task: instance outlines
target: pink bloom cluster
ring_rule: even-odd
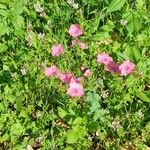
[[[74,38],[78,37],[84,33],[80,26],[81,25],[76,24],[72,24],[70,27],[68,32],[70,36],[74,37]],[[52,49],[52,56],[57,57],[61,55],[64,51],[64,49],[63,45],[59,44],[55,45],[53,45],[51,49]],[[79,45],[81,49],[87,49],[88,47],[85,43],[80,41],[80,40],[75,39],[73,40],[72,41],[72,46],[75,45]]]
[[[84,94],[84,90],[82,85],[78,83],[74,82],[71,82],[68,89],[67,90],[67,94],[71,96],[72,97],[82,97]]]
[[[121,74],[125,76],[132,73],[133,72],[135,68],[135,64],[128,60],[124,61],[119,67],[119,71],[120,69]]]
[[[50,67],[46,67],[44,72],[45,76],[49,77],[52,76],[56,76],[58,72],[58,70],[56,66],[54,65]]]
[[[83,79],[82,77],[78,78],[76,78],[73,74],[69,73],[63,73],[54,65],[50,67],[46,67],[44,71],[45,76],[50,77],[56,77],[62,82],[70,86],[69,87],[67,90],[67,94],[72,97],[82,97],[84,94],[84,89],[82,85],[80,83]]]
[[[82,77],[76,78],[73,74],[69,72],[65,73],[61,71],[54,65],[50,66],[52,67],[46,67],[44,71],[45,76],[48,77],[55,77],[59,79],[60,81],[68,86],[67,92],[65,93],[71,97],[82,97],[84,94],[84,88],[82,84],[81,83],[84,79],[89,77],[92,76],[92,72],[90,69],[83,66],[80,69],[83,75]],[[105,70],[118,74],[125,76],[130,74],[134,71],[135,67],[135,64],[132,62],[128,60],[125,61],[121,64],[119,64],[113,60],[113,58],[108,55],[108,54],[104,52],[102,53],[97,55],[97,63],[102,64],[104,64],[105,68]],[[86,44],[78,39],[76,39],[84,33],[79,24],[72,24],[70,27],[68,32],[70,36],[71,36],[75,39],[72,39],[72,46],[77,45],[79,45],[81,49],[87,49],[88,47]],[[55,45],[53,45],[51,49],[52,49],[52,56],[57,57],[61,55],[64,51],[64,49],[63,45],[59,44]]]
[[[72,75],[74,74],[68,73],[59,73],[58,76],[60,80],[61,81],[66,84],[70,84],[72,82],[78,82],[78,80]]]
[[[91,71],[88,69],[82,74],[85,76],[83,77],[76,78],[72,73],[62,73],[54,64],[53,66],[45,68],[44,73],[46,77],[58,77],[61,82],[66,84],[70,86],[69,87],[67,90],[67,94],[72,97],[82,97],[84,94],[84,89],[80,82],[84,80],[84,77],[89,77],[90,76],[92,75]],[[84,33],[80,26],[81,25],[76,24],[72,24],[70,27],[68,32],[70,36],[74,37],[72,38],[76,38],[78,37]],[[60,44],[56,44],[58,45],[53,45],[51,49],[52,49],[52,56],[57,57],[61,55],[64,51],[64,47]],[[75,45],[79,45],[81,49],[86,49],[88,48],[86,44],[85,43],[80,41],[80,40],[75,39],[73,40],[72,41],[72,46]]]
[[[77,24],[72,24],[70,27],[68,32],[70,36],[74,37],[75,38],[79,37],[80,36],[84,33],[80,26]],[[72,42],[72,46],[77,45],[79,45],[81,49],[86,49],[89,47],[85,44],[87,43],[81,42],[81,41],[77,39],[73,39]]]
[[[56,57],[61,55],[64,51],[64,47],[60,44],[56,45],[53,45],[52,48],[52,56]]]
[[[108,72],[113,72],[117,74],[119,74],[125,76],[129,75],[130,74],[134,71],[135,67],[135,64],[132,62],[128,60],[125,61],[121,64],[120,65],[114,61],[112,57],[110,57],[107,53],[103,52],[103,53],[97,55],[97,63],[102,64],[106,65],[105,66],[105,70],[110,71]]]
[[[92,74],[91,70],[87,68],[86,68],[83,66],[80,68],[85,78],[86,77],[90,77]]]

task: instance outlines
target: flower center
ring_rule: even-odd
[[[129,66],[125,66],[125,70],[128,70],[129,68]]]
[[[73,88],[72,90],[75,94],[76,92],[77,94],[78,90],[77,88]]]

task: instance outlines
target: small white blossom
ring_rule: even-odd
[[[125,19],[121,19],[120,22],[122,26],[125,26],[127,24],[127,20]]]
[[[144,115],[140,109],[137,113],[136,111],[136,114],[138,118],[142,118]]]
[[[120,123],[116,118],[112,123],[112,125],[113,129],[117,130],[118,129],[121,127]]]
[[[33,149],[31,145],[27,145],[26,150],[33,150]]]
[[[37,34],[39,40],[40,40],[44,39],[45,35],[45,33],[43,33],[39,32],[41,33]]]
[[[99,131],[95,131],[97,132],[95,133],[97,137],[101,134],[100,133]]]
[[[25,68],[21,68],[23,69],[20,69],[22,75],[26,75],[27,74],[27,70]]]
[[[74,3],[72,6],[74,7],[72,8],[78,9],[79,7],[78,3]]]
[[[35,4],[34,7],[37,13],[38,12],[40,16],[41,17],[43,17],[47,14],[44,12],[44,8],[43,6],[42,8],[40,4]]]
[[[88,136],[88,140],[91,141],[92,141],[92,137],[90,136]]]
[[[103,98],[107,98],[109,95],[108,91],[106,90],[107,91],[102,91],[101,95]]]
[[[46,65],[43,61],[40,66],[41,68],[45,68],[46,66]]]
[[[38,12],[39,13],[44,12],[44,7],[40,7],[42,6],[39,4],[35,4],[34,7],[37,13]]]
[[[75,4],[74,3],[74,0],[68,0],[67,3],[71,5]]]
[[[84,10],[80,9],[78,11],[80,15],[83,15],[83,11]]]
[[[44,138],[42,136],[38,136],[40,137],[37,137],[35,141],[38,143],[41,143],[42,142]]]
[[[45,12],[41,12],[40,15],[40,17],[45,17],[46,13]]]

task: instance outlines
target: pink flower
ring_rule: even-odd
[[[90,77],[92,74],[91,70],[89,69],[87,69],[84,74],[85,77]]]
[[[74,78],[72,74],[70,73],[59,73],[58,76],[60,80],[64,83],[68,84],[72,81],[73,83],[74,79]]]
[[[88,49],[88,47],[85,43],[81,42],[82,43],[79,43],[81,49]]]
[[[78,83],[81,82],[77,79],[79,78],[73,77],[72,77],[70,81],[70,83]]]
[[[121,73],[121,75],[124,75],[125,76],[132,73],[133,72],[135,68],[135,64],[132,62],[128,60],[124,61],[119,67],[119,69]]]
[[[50,77],[48,76],[53,76],[57,75],[58,71],[59,72],[58,68],[54,65],[50,67],[46,67],[44,71],[45,76]]]
[[[81,70],[85,77],[88,77],[92,75],[92,74],[91,70],[82,66],[81,69]]]
[[[64,49],[62,45],[60,44],[52,46],[52,56],[60,56],[64,51]]]
[[[88,45],[87,47],[86,43],[82,42],[79,40],[73,39],[75,40],[70,41],[72,42],[72,46],[77,44],[78,45],[79,45],[81,49],[88,49]]]
[[[70,85],[68,89],[67,90],[67,94],[72,97],[82,97],[84,95],[84,91],[83,86],[78,83],[70,83]]]
[[[68,33],[73,37],[77,37],[83,34],[83,32],[81,28],[80,29],[80,25],[76,24],[72,24],[69,29]]]
[[[77,83],[79,83],[83,81],[84,81],[84,77],[78,77],[77,79]]]
[[[110,72],[117,73],[115,74],[120,74],[119,66],[120,65],[113,61],[111,62],[105,66],[105,70],[109,71]]]
[[[106,65],[110,63],[111,62],[113,62],[112,56],[111,58],[107,53],[102,52],[104,53],[98,54],[97,59],[97,63],[105,64]]]
[[[72,46],[80,43],[80,41],[75,39],[71,41],[72,45]]]

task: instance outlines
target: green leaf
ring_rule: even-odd
[[[68,146],[63,150],[72,150],[73,148],[74,147]]]
[[[107,13],[109,13],[115,11],[116,11],[122,8],[126,1],[127,0],[113,0],[110,4],[107,9]]]
[[[4,134],[1,138],[0,136],[0,143],[2,143],[8,140],[9,140],[9,135],[8,134]]]
[[[143,0],[137,0],[137,8],[141,9],[142,7],[143,9],[144,1]]]
[[[79,138],[78,133],[78,131],[76,130],[71,130],[69,131],[68,131],[66,135],[67,139],[67,143],[70,144],[76,143]]]
[[[73,125],[80,125],[84,123],[84,119],[80,117],[78,117],[73,121]]]
[[[21,16],[19,15],[17,16],[15,21],[16,21],[18,27],[20,27],[20,28],[24,26],[24,18]]]
[[[1,9],[0,10],[0,15],[6,17],[8,15],[8,11]]]
[[[130,46],[128,43],[125,50],[125,52],[130,59],[137,62],[141,57],[140,51],[138,47],[134,46]]]
[[[21,103],[23,103],[22,100],[23,99],[17,99],[16,102],[16,106],[15,106],[17,111],[20,112],[23,104]]]
[[[0,5],[0,9],[7,9],[7,7],[5,5],[1,4]]]
[[[25,33],[24,30],[23,30],[19,28],[17,28],[14,33],[16,36],[24,38],[23,37]]]
[[[115,27],[114,23],[110,20],[108,20],[107,25],[105,25],[101,27],[106,33],[112,31],[113,31],[114,26]]]
[[[89,92],[87,95],[87,100],[86,98],[87,102],[88,102],[92,104],[94,102],[100,102],[98,101],[102,98],[96,93]]]
[[[110,36],[108,32],[100,32],[96,34],[93,39],[96,41],[99,41],[104,40],[110,38]]]
[[[5,109],[5,105],[2,103],[0,103],[0,112],[4,111]]]
[[[141,92],[137,92],[136,95],[142,100],[146,102],[150,102],[150,98],[145,94],[147,93]]]
[[[63,109],[60,107],[58,107],[58,113],[61,118],[64,118],[67,114],[67,112]]]
[[[11,90],[7,84],[4,89],[4,90],[6,94],[11,93]]]
[[[12,8],[12,12],[16,15],[20,15],[23,11],[23,5],[21,1],[20,2],[14,3],[13,7]]]
[[[8,66],[4,64],[3,67],[3,68],[5,71],[10,69],[9,68]]]
[[[141,56],[139,48],[138,48],[135,46],[132,47],[132,51],[134,58],[134,59],[137,63],[138,60],[140,60]]]
[[[9,32],[9,31],[8,27],[4,25],[1,23],[0,24],[0,36],[3,36],[4,34]]]
[[[8,47],[4,44],[0,43],[0,53],[2,53],[8,50],[7,49]]]
[[[75,117],[76,114],[74,110],[70,107],[68,110],[69,114],[70,115],[74,115]]]
[[[91,106],[90,107],[90,111],[91,113],[96,112],[99,108],[100,110],[100,106],[101,107],[99,102],[100,102],[101,97],[96,93],[93,93],[89,92],[86,99],[87,101]]]
[[[24,131],[24,130],[23,126],[19,123],[16,123],[12,125],[11,128],[11,135],[16,136],[20,136]]]
[[[130,13],[125,14],[124,18],[128,21],[127,22],[126,28],[131,35],[135,30],[135,32],[139,31],[140,27],[140,23],[137,15],[133,12],[128,12]]]

